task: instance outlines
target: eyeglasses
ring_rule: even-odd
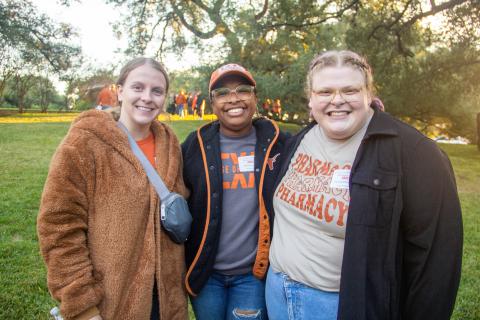
[[[215,102],[222,103],[226,103],[229,99],[232,93],[234,93],[238,99],[243,101],[251,98],[254,93],[255,87],[248,85],[238,85],[234,90],[224,87],[218,88],[211,91],[211,97],[217,101]]]
[[[331,104],[337,95],[337,94],[341,97],[344,102],[349,104],[351,103],[358,102],[362,99],[363,87],[346,87],[348,88],[334,89],[323,89],[315,91],[312,91],[311,98],[314,102],[325,104]]]

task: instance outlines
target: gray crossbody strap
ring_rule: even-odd
[[[127,134],[130,145],[133,152],[138,159],[141,163],[152,185],[153,185],[162,201],[171,193],[167,188],[162,180],[159,175],[141,150],[140,148],[125,126],[119,121],[117,123],[119,128],[120,128]]]

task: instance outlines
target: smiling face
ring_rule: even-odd
[[[371,100],[370,95],[366,89],[365,78],[361,71],[352,67],[347,65],[341,66],[330,66],[322,68],[315,72],[312,77],[309,105],[313,117],[329,138],[337,140],[345,140],[349,138],[364,126],[370,114],[373,114],[373,110],[369,107]]]
[[[166,79],[163,73],[148,64],[144,64],[130,71],[123,84],[119,86],[118,93],[119,100],[122,104],[120,120],[132,133],[135,137],[134,133],[141,137],[148,135],[150,126],[153,120],[163,111],[166,94]]]
[[[220,130],[224,135],[231,136],[240,136],[248,134],[250,132],[252,125],[252,119],[256,109],[257,99],[255,93],[251,93],[250,98],[243,100],[240,99],[237,94],[231,93],[230,94],[225,102],[220,102],[216,99],[212,97],[212,108],[220,123]],[[241,76],[233,75],[227,75],[217,82],[214,89],[223,88],[227,88],[233,91],[240,85],[250,85],[250,82]]]

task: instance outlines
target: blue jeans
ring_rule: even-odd
[[[213,273],[199,294],[195,297],[191,297],[192,306],[197,320],[235,320],[237,319],[264,320],[268,319],[266,310],[265,299],[265,282],[256,278],[250,273],[240,275],[228,276],[217,273]]]
[[[276,273],[270,268],[268,272],[266,283],[266,301],[269,319],[278,320],[333,320],[337,319],[337,315],[339,294],[336,292],[327,292],[307,286],[291,279],[285,273]]]

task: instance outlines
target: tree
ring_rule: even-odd
[[[382,10],[367,9],[355,17],[354,28],[349,28],[346,35],[347,46],[366,55],[374,68],[378,91],[389,112],[412,122],[425,132],[440,133],[452,136],[462,135],[472,139],[474,131],[474,111],[480,108],[478,98],[473,98],[479,87],[479,75],[480,67],[479,50],[480,6],[473,1],[467,1],[444,10],[441,16],[445,21],[441,28],[433,29],[420,23],[416,16],[405,13],[395,19]],[[431,10],[425,9],[425,13],[437,10],[433,2]],[[453,3],[450,1],[443,4]]]
[[[200,78],[208,78],[207,72],[225,61],[241,63],[251,70],[258,79],[260,98],[275,94],[281,98],[286,110],[307,113],[306,100],[302,90],[308,61],[317,53],[327,49],[349,48],[367,56],[376,73],[378,94],[385,101],[388,111],[416,123],[425,128],[433,126],[453,134],[459,133],[472,136],[474,120],[471,106],[479,105],[474,102],[468,101],[479,88],[478,69],[480,17],[480,5],[478,0],[447,0],[443,1],[403,0],[373,0],[369,1],[349,0],[281,0],[277,1],[259,0],[244,1],[204,0],[181,1],[177,0],[160,1],[144,0],[105,0],[106,2],[130,8],[131,13],[118,27],[118,31],[126,32],[130,38],[130,54],[143,54],[147,51],[156,52],[159,59],[166,51],[181,52],[188,46],[197,47],[200,52],[216,54],[209,65],[201,69]],[[437,30],[429,26],[426,21],[433,18],[443,20],[442,28]]]
[[[15,62],[15,60],[12,51],[8,47],[1,51],[0,52],[0,103],[3,99],[3,96],[5,88],[8,82],[15,74],[18,70],[19,66]],[[1,41],[0,44],[1,47]]]
[[[78,55],[81,51],[78,47],[71,44],[70,40],[75,35],[70,25],[62,23],[57,25],[52,22],[46,15],[39,14],[37,9],[30,1],[24,0],[0,0],[0,42],[4,48],[14,49],[24,61],[31,62],[45,61],[56,71],[67,70],[70,66],[72,56]]]
[[[72,66],[72,59],[78,57],[80,53],[79,47],[72,44],[71,40],[75,35],[70,25],[62,23],[56,24],[44,14],[39,14],[37,9],[29,0],[0,0],[0,44],[2,48],[2,63],[0,63],[0,70],[2,77],[0,81],[0,96],[4,87],[5,81],[12,78],[16,84],[15,91],[17,96],[15,100],[21,113],[28,104],[26,98],[31,85],[34,78],[44,73],[50,74],[54,73],[58,74],[64,72]],[[48,97],[44,97],[43,108],[48,108],[46,101]],[[50,93],[49,88],[44,94]]]
[[[132,13],[123,21],[123,31],[126,31],[130,39],[130,51],[136,54],[143,53],[152,42],[158,43],[156,49],[160,52],[169,48],[181,51],[190,43],[203,47],[209,44],[201,40],[218,39],[221,43],[219,47],[225,48],[228,58],[235,58],[240,62],[246,57],[261,50],[286,36],[301,41],[304,36],[316,30],[318,26],[331,24],[344,20],[354,23],[355,17],[366,11],[370,13],[377,12],[369,37],[375,39],[381,39],[383,34],[387,33],[398,40],[398,49],[408,55],[408,48],[403,47],[402,33],[406,32],[421,19],[465,5],[472,7],[478,6],[477,1],[459,0],[444,1],[439,5],[433,0],[428,3],[418,0],[387,1],[383,0],[370,1],[348,0],[303,1],[293,0],[269,1],[234,1],[216,0],[212,1],[196,0],[188,1],[174,0],[162,1],[140,0],[106,0],[106,2],[128,7]],[[190,42],[185,38],[187,31],[195,36]],[[281,57],[285,52],[277,52]]]
[[[26,74],[18,73],[14,75],[15,90],[16,94],[18,111],[19,113],[23,113],[25,108],[27,107],[25,99],[32,83],[34,79],[34,75],[32,74]]]
[[[50,105],[58,101],[58,95],[54,86],[51,80],[49,78],[47,74],[40,76],[35,76],[32,81],[30,89],[28,93],[28,98],[32,104],[39,106],[42,112],[47,112]]]

